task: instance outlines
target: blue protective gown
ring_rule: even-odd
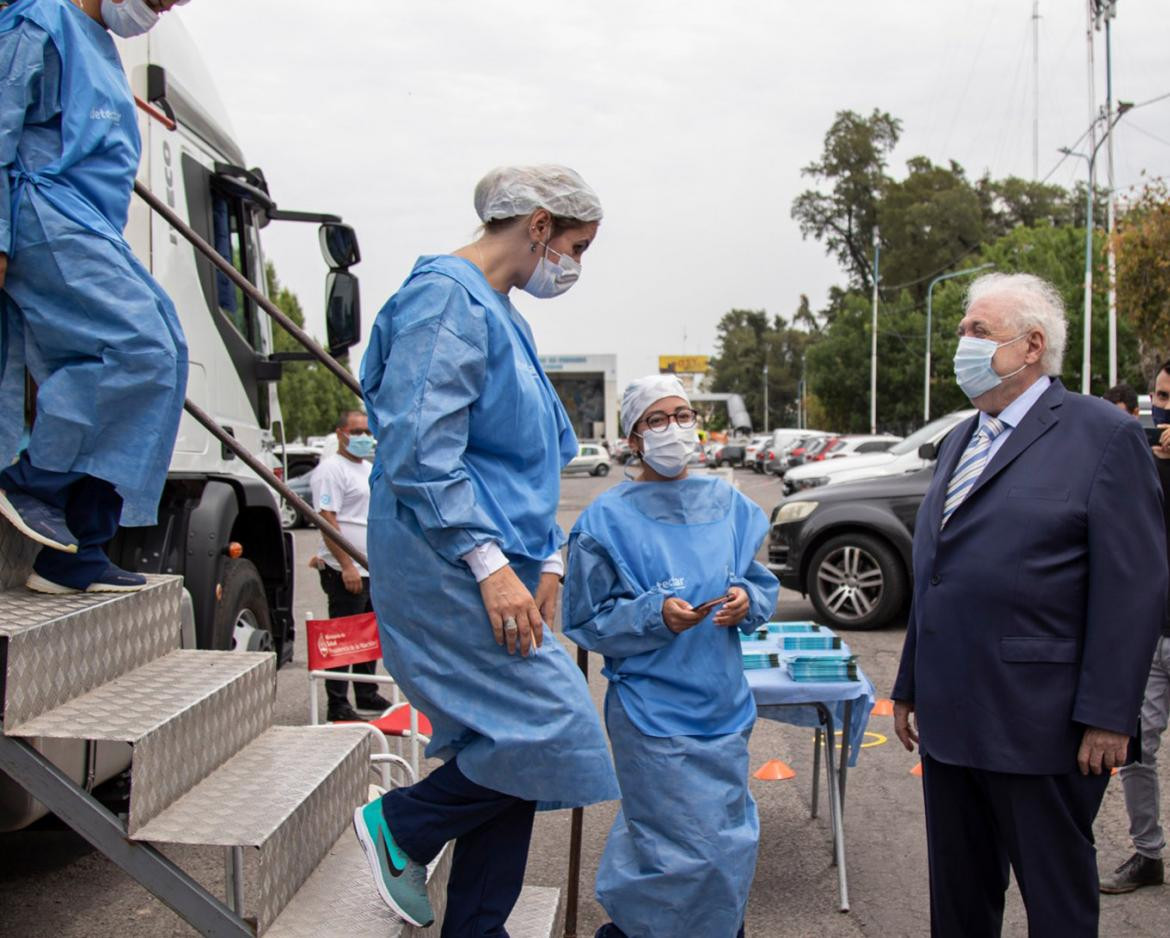
[[[496,540],[527,588],[536,591],[542,562],[564,542],[556,521],[561,467],[577,453],[577,443],[563,409],[538,360],[529,327],[505,296],[493,290],[474,264],[453,256],[421,257],[406,282],[379,313],[362,366],[362,384],[378,452],[372,476],[368,539],[372,599],[379,621],[384,661],[411,701],[429,717],[435,731],[427,755],[458,760],[460,771],[477,784],[552,808],[578,806],[619,797],[601,726],[581,673],[548,629],[541,650],[526,658],[496,645],[475,579],[461,557],[477,545]]]
[[[756,710],[744,675],[737,631],[713,624],[714,613],[697,626],[676,636],[662,621],[662,602],[674,595],[696,605],[740,585],[749,595],[750,609],[740,628],[747,633],[769,619],[780,588],[774,576],[753,559],[769,529],[763,511],[723,481],[708,477],[665,482],[626,482],[603,494],[584,512],[571,533],[564,599],[565,633],[579,645],[604,654],[610,686],[606,699],[606,716],[623,802],[609,836],[597,876],[597,897],[616,924],[631,938],[674,938],[681,935],[733,938],[741,925],[754,872],[759,829],[756,807],[747,786],[748,741]]]
[[[81,472],[111,482],[123,498],[122,525],[153,525],[177,430],[186,387],[187,349],[173,304],[133,254],[122,236],[141,151],[135,103],[109,33],[66,0],[20,0],[0,13],[0,252],[10,255],[0,312],[0,465],[7,465],[15,454],[23,429],[24,367],[38,384],[36,421],[29,443],[29,456],[37,468],[62,472]]]

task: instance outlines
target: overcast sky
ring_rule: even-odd
[[[358,230],[364,259],[359,268],[367,334],[376,314],[421,254],[449,251],[469,241],[478,223],[472,204],[473,186],[488,168],[505,163],[560,162],[576,168],[600,194],[607,215],[576,287],[564,298],[540,301],[517,291],[513,301],[531,321],[542,354],[617,352],[621,382],[656,369],[658,354],[714,352],[715,324],[733,306],[791,314],[804,292],[817,308],[841,274],[816,242],[804,242],[789,213],[792,199],[809,184],[799,170],[819,155],[825,132],[839,109],[885,109],[904,122],[891,170],[900,177],[909,156],[958,160],[972,175],[1032,175],[1031,0],[834,0],[830,2],[602,0],[573,4],[462,0],[423,3],[394,0],[196,0],[177,10],[216,78],[248,163],[264,168],[273,196],[283,208],[337,212]],[[1089,123],[1084,3],[1079,0],[1040,0],[1040,176],[1046,175]],[[1121,0],[1113,31],[1115,97],[1137,103],[1170,91],[1170,23],[1165,0]],[[1118,187],[1167,172],[1170,159],[1169,99],[1126,115],[1115,137]],[[322,334],[324,268],[310,227],[273,223],[264,232],[267,254],[305,305],[312,330]],[[1068,185],[1086,173],[1083,160],[1067,160],[1050,178]],[[1104,99],[1103,38],[1098,42],[1098,97]]]

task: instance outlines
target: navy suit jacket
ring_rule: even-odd
[[[947,484],[979,418],[962,423],[941,446],[936,473],[917,515],[913,552],[913,600],[893,699],[914,702],[922,750],[941,762],[1001,772],[1060,775],[1076,769],[1076,754],[1086,725],[1134,735],[1144,688],[1167,604],[1167,541],[1157,469],[1139,422],[1106,402],[1069,392],[1055,380],[1009,435],[968,496],[939,531]]]

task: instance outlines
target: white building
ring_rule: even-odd
[[[541,355],[540,360],[567,411],[578,438],[616,440],[619,435],[618,419],[619,403],[617,383],[617,356],[613,354],[589,354],[585,355]]]

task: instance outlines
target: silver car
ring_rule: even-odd
[[[593,476],[605,476],[610,470],[610,457],[604,446],[598,444],[586,443],[580,444],[578,454],[562,471],[566,474],[586,473]]]

